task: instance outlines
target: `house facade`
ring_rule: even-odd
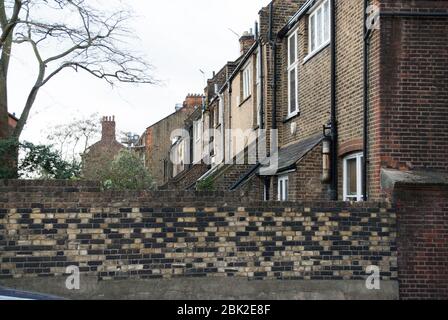
[[[203,138],[203,159],[210,156],[209,169],[198,181],[211,180],[215,190],[249,190],[255,200],[299,201],[304,200],[340,200],[349,201],[380,200],[388,197],[391,184],[413,175],[428,177],[448,174],[448,131],[443,129],[448,119],[447,77],[448,69],[447,4],[440,1],[363,1],[307,0],[297,1],[275,0],[260,11],[259,23],[254,35],[247,33],[241,38],[241,57],[218,73],[209,82],[205,92],[206,102],[201,119]],[[249,152],[251,143],[256,143],[261,130],[267,130],[265,141],[269,150],[275,139],[271,131],[276,132],[278,151],[277,170],[266,175],[262,159]],[[220,129],[216,137],[210,136],[209,129]],[[235,136],[226,133],[227,129],[240,133]],[[238,163],[236,158],[242,158],[244,162]]]
[[[170,158],[170,151],[173,145],[178,142],[176,137],[172,137],[174,130],[180,130],[184,128],[185,121],[197,108],[201,108],[203,99],[202,95],[196,94],[189,94],[186,98],[182,105],[176,106],[175,112],[147,128],[140,138],[138,151],[148,170],[154,179],[156,186],[160,187],[166,184],[172,178],[175,171],[181,170],[182,165],[173,169],[173,163]]]
[[[107,167],[114,159],[125,147],[116,140],[116,124],[114,116],[102,117],[101,123],[102,127],[102,135],[101,140],[89,147],[82,156],[82,173],[84,178],[91,180],[99,180],[101,177],[101,170]]]

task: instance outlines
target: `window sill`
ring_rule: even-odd
[[[240,107],[248,101],[252,96],[250,94],[248,97],[244,98],[244,100],[240,103],[238,107]]]
[[[328,42],[324,44],[320,47],[316,49],[316,50],[306,56],[303,61],[303,64],[305,64],[315,56],[317,55],[326,48],[330,45],[330,41],[328,41]]]
[[[286,117],[283,121],[284,124],[300,116],[300,112],[296,112],[296,113],[291,114]]]

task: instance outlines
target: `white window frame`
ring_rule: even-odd
[[[261,97],[262,93],[261,84],[261,62],[262,64],[261,57],[261,49],[260,47],[256,55],[256,89],[257,91],[256,96],[257,94],[256,100],[257,98],[256,105],[256,113],[257,111],[256,119],[256,123],[258,127],[261,127]]]
[[[288,38],[288,61],[287,63],[288,67],[287,72],[288,70],[288,107],[287,105],[288,111],[288,118],[292,117],[298,114],[299,110],[299,104],[298,97],[299,99],[298,90],[298,32],[296,29]],[[292,71],[295,71],[295,99],[296,103],[295,104],[295,110],[291,112],[291,79],[290,79]],[[295,37],[295,48],[294,52],[296,57],[291,57],[291,39]]]
[[[194,131],[193,133],[195,137],[195,141],[198,142],[201,140],[201,123],[202,125],[201,121],[194,121],[193,128],[194,126]]]
[[[362,152],[358,153],[354,153],[344,158],[343,163],[343,191],[344,201],[363,201],[362,181],[363,177],[363,158],[364,156]],[[348,161],[356,158],[357,174],[357,191],[356,195],[349,195],[348,192]]]
[[[331,5],[330,0],[324,0],[316,6],[311,12],[308,19],[308,51],[308,55],[305,59],[305,61],[309,60],[309,59],[320,51],[330,43],[331,25]],[[326,4],[328,4],[328,15],[327,18],[324,14],[324,9]],[[318,21],[317,16],[320,11],[320,21]],[[318,33],[318,23],[320,23],[320,33]],[[314,43],[315,47],[313,50],[312,43]],[[322,42],[318,43],[319,36],[321,41]],[[311,23],[314,18],[314,24]],[[312,39],[312,35],[314,35],[314,39]],[[327,36],[327,38],[324,37]]]
[[[245,100],[251,96],[252,92],[252,73],[251,75],[252,69],[250,64],[248,64],[243,70],[242,74],[243,80],[243,100]]]
[[[219,121],[218,125],[222,125],[224,121],[224,96],[220,94],[219,97],[219,101],[218,105],[219,111]]]
[[[289,199],[289,177],[288,175],[278,176],[278,200],[282,202],[288,201]],[[284,187],[287,186],[287,188]]]

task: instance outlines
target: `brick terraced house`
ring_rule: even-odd
[[[259,129],[278,129],[278,169],[274,175],[266,176],[260,174],[261,165],[233,165],[212,161],[212,169],[198,180],[212,178],[216,189],[225,190],[250,189],[255,199],[290,201],[327,199],[348,201],[377,200],[387,197],[396,181],[414,179],[430,179],[435,176],[446,176],[448,169],[448,131],[444,129],[448,120],[448,52],[447,21],[448,3],[441,1],[354,1],[318,0],[300,1],[275,0],[260,11],[259,25],[255,37],[247,34],[241,40],[242,56],[234,63],[235,67],[223,84],[221,71],[210,81],[206,90],[207,104],[203,117],[202,130],[221,125],[227,129],[253,130],[255,135]],[[226,152],[230,151],[240,137],[225,136],[223,145]],[[215,137],[206,137],[212,140],[211,158],[217,157]],[[249,140],[245,134],[246,161]],[[226,159],[234,157],[240,150],[234,150]],[[269,133],[265,141],[270,142]]]
[[[203,99],[202,95],[196,94],[189,94],[186,98],[182,105],[176,106],[175,112],[147,128],[140,138],[138,151],[147,168],[153,177],[156,186],[160,187],[166,184],[169,180],[173,178],[173,166],[170,160],[170,150],[177,141],[173,141],[171,136],[174,130],[183,129],[185,121],[197,108],[201,108]]]

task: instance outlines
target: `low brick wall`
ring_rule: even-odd
[[[240,277],[249,279],[344,280],[366,280],[365,270],[368,265],[380,265],[382,280],[397,280],[396,226],[394,210],[383,204],[366,204],[350,205],[343,203],[318,202],[308,203],[248,203],[242,193],[229,193],[225,196],[220,193],[179,192],[150,192],[128,193],[99,192],[98,185],[87,183],[30,184],[10,181],[0,183],[0,279],[56,276],[64,274],[67,266],[76,265],[87,275],[102,279],[200,277]]]

